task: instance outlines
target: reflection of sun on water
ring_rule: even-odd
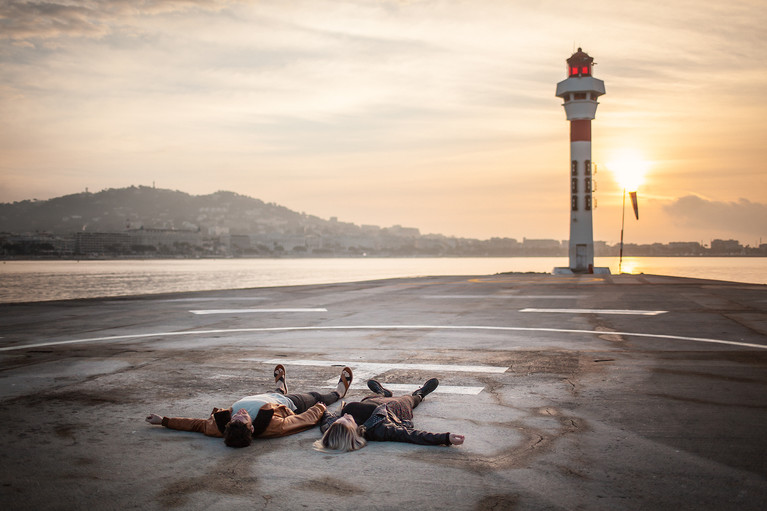
[[[624,149],[615,153],[613,157],[607,163],[607,167],[615,176],[616,180],[622,188],[628,191],[636,191],[641,184],[643,184],[645,175],[649,167],[649,163],[643,159],[641,155],[638,151],[631,149]]]
[[[640,265],[636,258],[630,257],[624,257],[621,264],[621,273],[634,274],[643,273]]]

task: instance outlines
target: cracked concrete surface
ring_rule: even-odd
[[[441,279],[433,277],[344,284],[257,289],[111,299],[0,305],[2,332],[0,359],[0,501],[5,509],[229,509],[237,505],[252,509],[408,509],[523,510],[564,509],[764,509],[767,505],[767,339],[764,334],[767,287],[652,276],[558,276],[523,274]],[[435,375],[405,366],[376,375],[387,384],[416,384],[436,375],[444,386],[481,386],[479,395],[432,394],[415,410],[415,426],[429,431],[464,433],[468,438],[463,446],[439,447],[373,442],[358,452],[336,455],[312,450],[318,429],[274,440],[257,440],[247,449],[227,449],[221,440],[149,425],[142,420],[148,414],[206,417],[213,406],[227,406],[245,394],[270,390],[272,366],[244,359],[284,360],[291,391],[322,389],[340,370],[322,361],[489,366],[507,368],[499,373],[445,371]],[[503,299],[513,295],[549,296],[577,294],[573,309],[664,309],[669,313],[652,317],[581,314],[566,315],[518,313],[525,306],[546,307],[551,298]],[[309,316],[289,313],[195,316],[188,309],[231,307],[250,297],[265,307],[325,307],[328,312]],[[626,332],[680,336],[691,340],[631,336]],[[693,341],[700,338],[747,343],[742,346]],[[64,344],[55,343],[92,337],[104,341]],[[252,329],[294,326],[308,329],[273,331]],[[290,365],[290,360],[317,360],[317,365]],[[366,393],[354,389],[345,400],[361,399]],[[494,330],[490,327],[514,327],[520,330]],[[444,329],[451,326],[488,329]]]

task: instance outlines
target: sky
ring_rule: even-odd
[[[624,241],[634,243],[736,239],[749,246],[767,243],[767,6],[763,0],[526,1],[480,0],[60,0],[34,1],[0,0],[0,202],[46,199],[79,192],[144,185],[202,195],[226,189],[323,218],[368,225],[418,227],[422,233],[483,239],[495,237],[568,239],[569,233],[569,127],[555,87],[566,75],[566,59],[580,47],[595,59],[594,75],[606,83],[592,128],[592,159],[597,165],[593,238],[616,244],[620,239],[623,187],[616,175],[627,163],[644,171],[638,187],[639,221],[627,206]]]

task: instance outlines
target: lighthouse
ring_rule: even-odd
[[[567,119],[570,123],[570,205],[569,270],[574,273],[594,273],[594,251],[592,213],[593,207],[592,192],[591,122],[595,117],[598,104],[597,98],[605,93],[604,82],[592,76],[593,58],[579,48],[568,60],[567,78],[556,85],[556,96],[562,99]]]

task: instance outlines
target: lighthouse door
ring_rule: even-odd
[[[587,259],[587,244],[576,244],[576,266],[575,270],[580,271],[586,270],[588,262]]]

